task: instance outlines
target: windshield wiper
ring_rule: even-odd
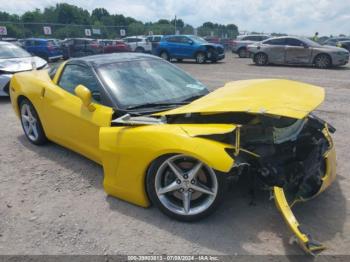
[[[158,107],[166,107],[176,105],[181,105],[188,104],[184,101],[180,101],[182,102],[170,102],[164,103],[166,102],[154,103],[148,103],[132,106],[128,106],[127,109],[129,110],[136,109]]]

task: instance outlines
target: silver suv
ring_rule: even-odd
[[[251,44],[265,40],[271,37],[267,35],[241,35],[237,37],[237,40],[233,41],[232,48],[232,52],[238,54],[239,57],[241,58],[245,58],[249,57],[249,52],[247,52],[247,46]]]

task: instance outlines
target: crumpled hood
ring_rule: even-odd
[[[324,99],[325,95],[324,89],[320,87],[295,81],[278,79],[258,79],[256,80],[245,80],[227,83],[224,87],[217,89],[209,94],[187,105],[163,112],[157,114],[160,115],[170,115],[196,113],[211,114],[229,112],[243,112],[261,114],[266,114],[302,119],[322,103]]]
[[[0,59],[0,70],[7,72],[13,73],[17,72],[33,70],[32,65],[33,61],[36,65],[36,69],[37,67],[39,69],[43,67],[48,63],[46,61],[39,57],[35,56],[33,57],[16,58],[6,59]]]

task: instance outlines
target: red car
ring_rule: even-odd
[[[129,46],[124,42],[120,40],[100,40],[99,42],[103,47],[103,53],[107,53],[124,52],[130,52],[131,50]]]

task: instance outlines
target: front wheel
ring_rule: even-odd
[[[262,66],[267,64],[268,62],[268,58],[266,54],[262,53],[259,53],[254,56],[254,61],[256,65]]]
[[[195,221],[203,218],[213,213],[222,201],[226,189],[224,175],[215,171],[210,167],[204,163],[192,157],[181,155],[173,155],[171,156],[165,156],[158,159],[152,164],[147,174],[147,191],[151,200],[163,213],[172,218],[182,221]]]
[[[198,64],[202,64],[205,63],[206,59],[206,54],[203,52],[198,52],[195,57],[196,61]]]
[[[23,99],[20,104],[20,110],[21,116],[20,116],[23,129],[26,136],[30,142],[37,145],[41,145],[47,142],[47,138],[46,137],[42,126],[38,115],[34,107],[31,102],[27,99]]]
[[[317,68],[324,69],[331,67],[332,61],[331,63],[331,59],[328,55],[324,54],[321,54],[319,55],[315,58],[314,63]]]

